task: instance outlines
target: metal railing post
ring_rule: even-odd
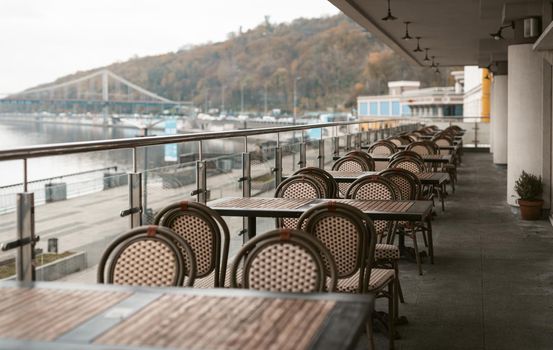
[[[333,139],[333,156],[335,157],[339,157],[340,152],[339,149],[340,148],[339,141],[339,137],[337,136],[336,135]]]
[[[474,147],[477,148],[478,148],[479,141],[478,136],[478,124],[475,120],[474,125]]]
[[[245,198],[251,197],[251,160],[250,153],[246,151],[242,153],[242,176],[239,180],[242,185],[242,196]],[[243,229],[241,233],[243,239],[243,243],[246,243],[253,236],[248,221],[248,217],[243,217]]]
[[[197,202],[205,204],[207,201],[207,176],[206,172],[207,168],[207,164],[205,160],[197,160],[196,163],[196,191],[192,192],[197,195]]]
[[[34,255],[35,237],[34,203],[34,193],[17,193],[17,239],[20,243],[17,248],[16,259],[16,277],[18,281],[30,282],[35,280],[35,259]]]
[[[131,229],[142,225],[142,173],[128,173],[129,193],[129,208],[126,212],[127,215],[130,215],[130,219],[129,223]],[[123,212],[120,215],[125,216]]]
[[[306,157],[306,144],[305,142],[301,142],[300,145],[300,159],[298,163],[300,169],[305,167],[307,162]]]
[[[318,152],[318,166],[320,169],[324,169],[325,167],[325,150],[324,139],[321,137],[320,141],[319,139]]]
[[[277,146],[274,150],[275,153],[274,166],[273,170],[275,178],[275,189],[282,181],[282,150],[281,148]]]
[[[359,150],[361,149],[362,141],[362,134],[363,133],[359,132],[355,135],[355,144],[354,148],[357,150]]]

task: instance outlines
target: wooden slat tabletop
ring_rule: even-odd
[[[193,296],[165,295],[115,327],[94,342],[99,344],[136,346],[143,345],[154,347],[162,347],[190,349],[265,349],[269,348],[280,349],[306,349],[313,342],[313,337],[336,303],[330,300],[320,301],[282,299],[220,298]]]
[[[99,314],[113,305],[128,297],[131,293],[123,292],[103,292],[80,290],[75,291],[61,290],[6,288],[0,288],[0,337],[5,338],[40,340],[46,341],[55,339],[91,317]]]
[[[298,217],[313,206],[330,201],[345,201],[342,199],[311,199],[304,205],[294,208],[282,208],[278,201],[285,201],[288,199],[278,198],[273,198],[274,207],[265,206],[256,208],[255,204],[260,198],[241,198],[241,201],[236,201],[236,197],[226,197],[206,203],[209,207],[217,211],[220,215],[227,216],[258,217]],[[405,201],[383,200],[379,201],[373,200],[349,200],[349,204],[358,206],[366,214],[374,220],[395,220],[422,221],[431,213],[432,205],[432,201]],[[411,203],[411,206],[405,205],[406,210],[402,211],[397,209],[392,203]],[[242,204],[235,207],[231,207],[226,204],[230,202]]]
[[[350,183],[363,176],[372,175],[376,175],[380,173],[376,171],[353,172],[338,171],[327,171],[338,183]],[[423,185],[440,185],[449,180],[449,174],[442,172],[426,172],[424,173],[418,173],[416,174],[419,179]]]
[[[19,284],[15,282],[1,282],[0,287],[0,349],[70,349],[74,350],[115,349],[267,349],[350,349],[356,344],[374,307],[374,296],[324,293],[304,294],[278,293],[233,289],[152,288],[106,285],[79,285],[49,282],[29,284]]]

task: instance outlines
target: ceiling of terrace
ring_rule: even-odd
[[[507,45],[513,34],[512,30],[504,30],[503,34],[507,40],[494,40],[489,34],[497,31],[501,25],[512,20],[534,15],[537,10],[541,16],[547,6],[551,6],[550,1],[528,1],[520,0],[509,2],[502,0],[390,0],[392,14],[398,19],[390,21],[381,20],[387,15],[387,0],[328,0],[347,15],[387,44],[390,48],[403,55],[408,61],[424,66],[424,52],[413,52],[416,46],[416,40],[401,40],[405,32],[405,21],[409,21],[409,32],[411,37],[420,36],[420,48],[429,48],[429,56],[434,56],[440,66],[475,65],[485,66],[492,60],[497,61],[506,60]]]

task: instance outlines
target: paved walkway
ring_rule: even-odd
[[[402,284],[406,301],[401,307],[401,313],[409,318],[409,325],[398,326],[402,339],[395,342],[398,349],[485,349],[489,350],[528,349],[553,349],[553,229],[548,221],[526,222],[520,220],[506,203],[506,170],[494,167],[491,155],[482,153],[466,153],[463,164],[459,170],[459,183],[456,193],[449,196],[445,213],[439,212],[434,221],[435,264],[431,265],[425,260],[423,276],[417,275],[415,263],[403,262],[400,267]],[[378,336],[378,348],[385,349],[383,336]],[[366,348],[366,343],[360,343],[358,349]]]

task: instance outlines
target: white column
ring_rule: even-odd
[[[492,119],[491,130],[491,138],[493,145],[493,160],[495,164],[507,164],[507,130],[508,120],[507,116],[508,100],[508,75],[495,75],[493,80],[491,106],[492,110],[491,121]]]
[[[543,73],[544,65],[542,56],[532,50],[532,44],[509,45],[508,50],[508,123],[507,161],[508,165],[507,192],[507,200],[509,204],[516,205],[514,185],[523,170],[539,176],[543,176],[544,161],[543,134]]]

